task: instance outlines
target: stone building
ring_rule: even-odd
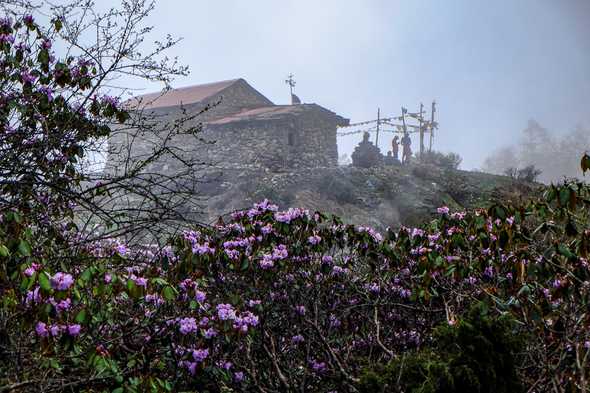
[[[142,108],[143,112],[155,116],[161,124],[172,123],[183,115],[201,113],[191,121],[204,124],[201,138],[210,143],[196,146],[192,154],[198,154],[201,160],[223,169],[266,169],[273,170],[337,166],[338,153],[337,148],[336,133],[337,125],[348,125],[348,120],[316,104],[276,105],[251,86],[243,79],[230,80],[170,90],[164,94],[160,93],[149,94],[137,97],[126,103],[132,108]],[[126,134],[122,132],[116,134],[109,142],[112,147],[123,146],[127,143]],[[158,141],[148,141],[140,144],[135,143],[133,150],[149,149],[149,145]],[[192,143],[187,139],[174,142],[184,147],[184,143]],[[168,170],[167,163],[161,163],[159,170]]]

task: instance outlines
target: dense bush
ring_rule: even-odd
[[[438,151],[427,151],[418,156],[421,162],[432,164],[440,167],[446,169],[451,169],[455,170],[458,169],[462,161],[461,155],[451,152],[446,154]]]
[[[148,247],[132,250],[115,242],[78,247],[74,236],[37,237],[39,227],[14,211],[2,216],[2,361],[2,384],[60,390],[65,383],[76,388],[144,390],[220,389],[249,390],[290,390],[300,386],[309,391],[357,390],[362,368],[384,363],[438,339],[434,327],[445,320],[461,342],[475,336],[463,334],[462,316],[474,302],[484,301],[490,306],[490,317],[508,313],[518,320],[520,331],[529,334],[525,352],[515,368],[525,385],[537,384],[540,390],[557,383],[571,391],[580,390],[588,377],[587,361],[590,344],[587,313],[590,284],[587,256],[590,249],[588,221],[589,190],[583,183],[550,188],[544,198],[521,207],[495,206],[488,211],[453,213],[441,207],[441,218],[424,227],[386,233],[385,238],[368,228],[341,225],[337,219],[296,209],[281,212],[267,202],[233,215],[231,221],[210,229],[186,232],[163,250]],[[54,253],[54,243],[73,242],[68,255]]]
[[[487,306],[480,304],[473,308],[464,318],[452,324],[445,323],[435,329],[432,344],[425,346],[418,352],[399,355],[395,360],[385,366],[378,366],[374,369],[363,370],[359,389],[363,392],[391,392],[395,391],[420,393],[435,392],[461,393],[482,392],[515,393],[523,390],[516,368],[515,355],[524,349],[523,341],[518,335],[514,335],[515,328],[514,321],[505,316],[497,318],[488,316]]]

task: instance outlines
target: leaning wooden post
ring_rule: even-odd
[[[423,160],[425,147],[424,149],[424,138],[423,117],[423,107],[424,107],[422,103],[420,103],[419,119],[418,117],[419,123],[420,143],[420,159]]]

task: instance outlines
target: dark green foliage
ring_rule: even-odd
[[[462,161],[462,158],[459,154],[451,152],[446,154],[438,151],[429,151],[419,156],[420,161],[432,164],[445,169],[451,169],[455,170],[458,169]]]
[[[435,330],[432,346],[415,353],[400,356],[389,364],[366,370],[361,377],[360,390],[364,392],[388,392],[393,391],[419,393],[486,393],[521,392],[523,389],[516,370],[515,354],[521,349],[523,341],[521,336],[513,334],[513,321],[507,317],[498,317],[489,315],[484,305],[478,305],[453,326],[446,324],[440,326]]]
[[[581,161],[581,168],[584,175],[585,175],[586,171],[590,170],[590,155],[587,154],[589,153],[585,153],[582,158]]]

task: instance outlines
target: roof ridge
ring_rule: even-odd
[[[176,88],[138,95],[127,101],[132,104],[137,103],[146,102],[146,106],[151,108],[177,106],[181,104],[190,104],[200,102],[218,94],[240,81],[246,81],[242,78],[236,78],[227,80],[187,86]]]
[[[227,87],[243,78],[233,78],[235,79],[230,79],[213,82],[204,83],[200,84],[195,84],[179,87],[172,87],[168,90],[163,90],[155,91],[138,95],[132,98],[138,98],[151,95],[162,94],[166,94],[170,92],[177,91],[182,91],[191,89],[199,87],[208,87],[216,85],[225,84],[229,84],[223,88]]]

